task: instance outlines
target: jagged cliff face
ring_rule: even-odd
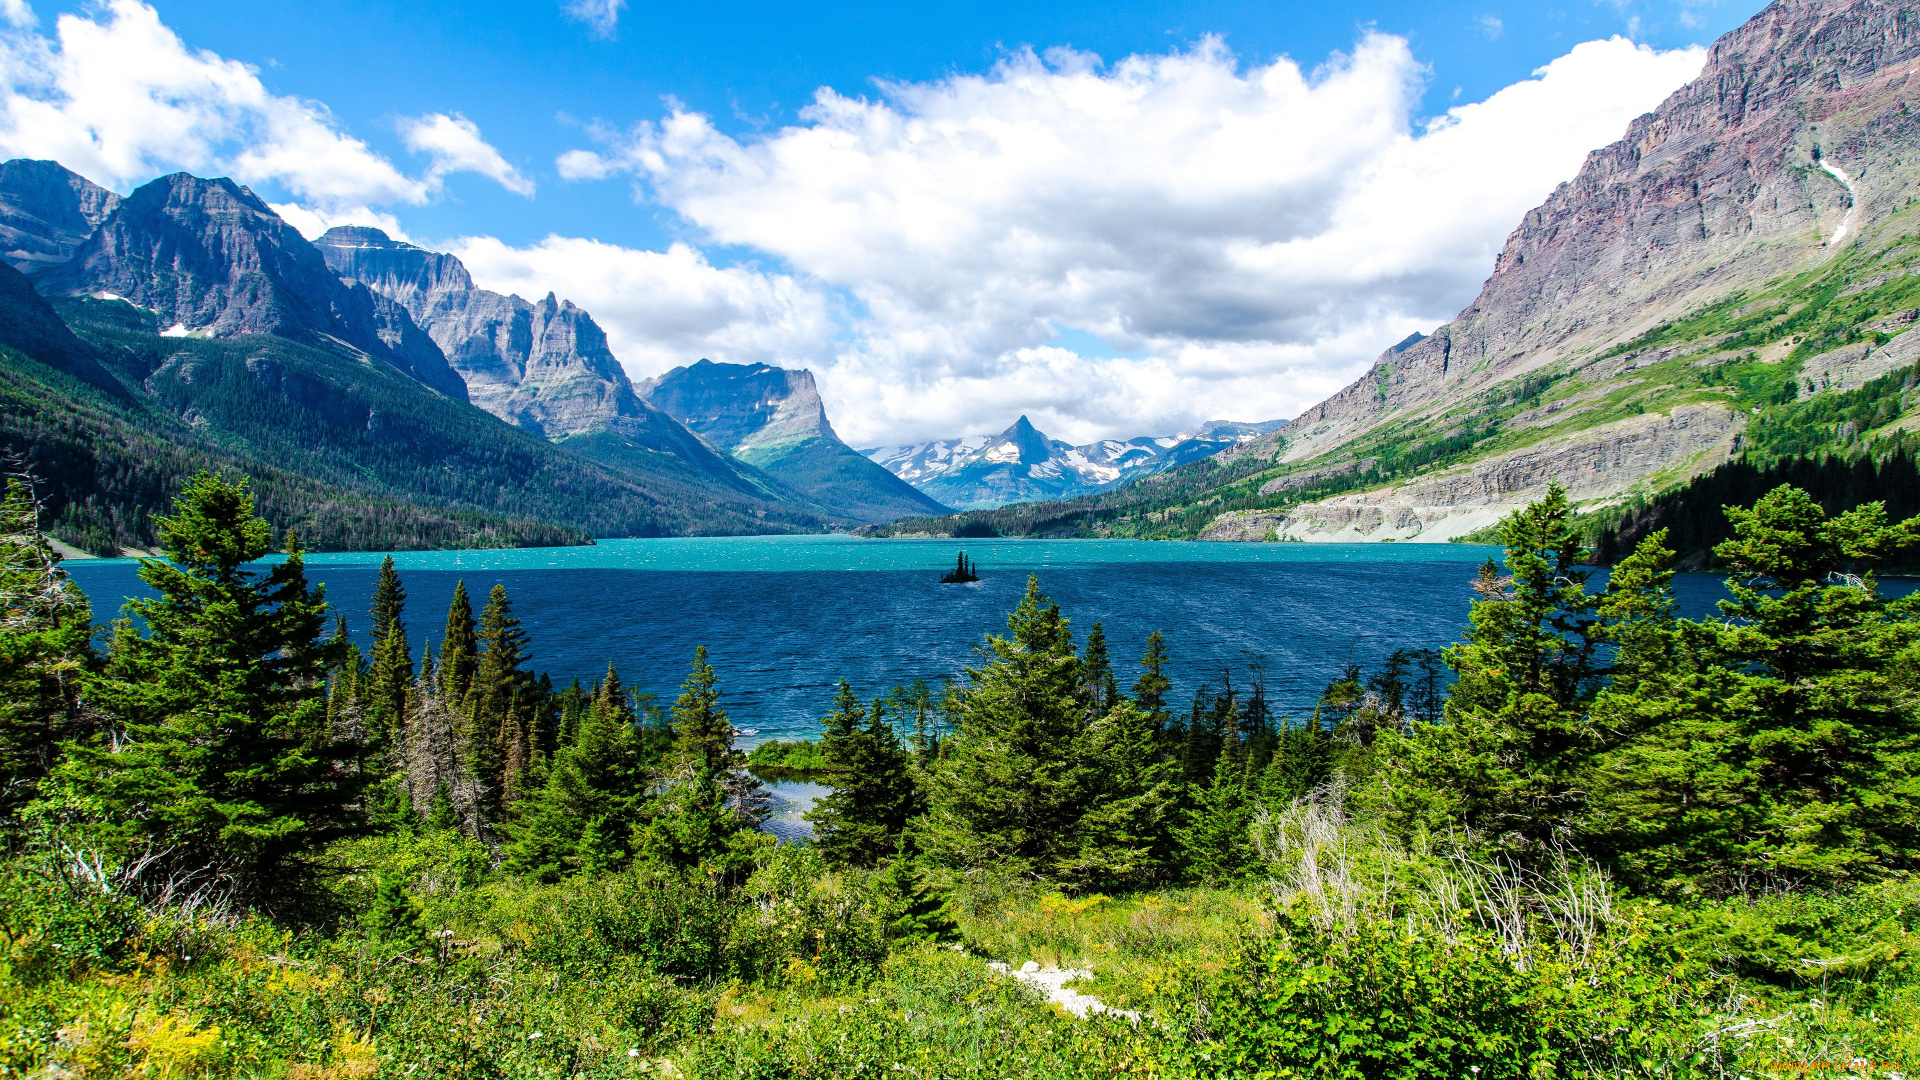
[[[121,197],[50,160],[13,159],[0,164],[0,258],[27,274],[68,260],[119,203]]]
[[[464,380],[471,402],[496,416],[555,441],[586,440],[575,447],[597,458],[660,454],[679,459],[693,469],[746,491],[759,489],[682,426],[640,398],[609,347],[605,334],[587,312],[550,294],[537,303],[477,288],[462,263],[454,256],[395,241],[378,229],[340,226],[315,242],[332,273],[362,285],[404,309],[432,338]]]
[[[850,448],[833,432],[811,371],[752,365],[717,364],[705,358],[639,384],[639,393],[705,439],[851,523],[889,522],[905,516],[945,512],[947,507]]]
[[[763,364],[744,365],[716,364],[704,358],[689,366],[676,369],[641,384],[638,392],[712,443],[748,460],[787,443],[818,438],[839,440],[829,423],[811,371],[778,368]]]
[[[1920,186],[1920,11],[1885,0],[1780,0],[1716,43],[1700,76],[1632,124],[1623,140],[1599,150],[1511,234],[1477,300],[1431,336],[1385,353],[1367,374],[1277,435],[1234,450],[1299,464],[1367,454],[1392,431],[1405,440],[1437,441],[1480,423],[1463,405],[1488,400],[1525,378],[1583,386],[1587,402],[1558,401],[1604,420],[1609,389],[1661,378],[1650,366],[1686,354],[1697,368],[1726,360],[1714,350],[1737,342],[1730,333],[1683,342],[1663,330],[1717,304],[1761,303],[1801,275],[1875,262],[1843,288],[1869,288],[1906,267],[1878,265],[1913,224],[1899,216]],[[1687,438],[1647,439],[1650,420],[1565,425],[1523,447],[1391,489],[1344,497],[1296,512],[1226,517],[1212,534],[1237,537],[1259,532],[1348,539],[1391,535],[1437,539],[1468,530],[1539,494],[1554,474],[1525,464],[1552,459],[1571,470],[1588,501],[1604,502],[1652,478],[1669,480],[1712,467],[1737,450],[1745,412],[1722,408],[1707,446],[1696,423]],[[1757,359],[1817,371],[1836,367],[1852,385],[1888,369],[1908,349],[1888,347],[1877,365],[1852,356],[1800,357],[1786,333],[1769,333]],[[1535,481],[1485,487],[1464,503],[1447,494],[1471,476],[1535,476]],[[1688,405],[1647,393],[1644,403],[1671,421],[1700,415]],[[1521,414],[1494,421],[1510,437],[1527,427],[1554,428],[1551,418]],[[1635,350],[1626,346],[1641,336],[1661,337],[1664,347]]]
[[[329,271],[320,253],[247,189],[226,179],[208,180],[178,173],[149,183],[119,202],[66,262],[43,270],[34,279],[42,294],[111,296],[153,312],[163,335],[217,337],[268,333],[336,349],[341,347],[386,362],[448,396],[465,399],[467,390],[440,350],[400,306],[360,286],[347,286]]]

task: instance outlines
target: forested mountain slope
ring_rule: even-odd
[[[153,545],[151,515],[195,472],[210,467],[254,476],[266,516],[280,528],[298,528],[315,549],[586,543],[590,537],[815,530],[828,522],[819,508],[715,453],[669,418],[627,394],[640,423],[620,430],[584,429],[572,443],[614,460],[597,463],[546,440],[538,423],[522,431],[469,404],[466,384],[437,344],[397,301],[336,275],[318,250],[238,184],[177,174],[146,185],[123,200],[49,161],[0,165],[0,236],[10,261],[34,271],[32,284],[12,267],[0,269],[0,366],[6,382],[0,413],[0,443],[40,476],[57,536],[102,555]],[[605,342],[583,311],[549,303],[546,338]],[[650,446],[628,437],[649,425],[664,434]]]
[[[314,242],[333,272],[401,306],[429,334],[464,381],[471,402],[497,417],[611,466],[703,475],[708,481],[739,493],[777,501],[785,496],[749,469],[743,469],[638,395],[600,328],[588,312],[550,294],[537,302],[478,288],[459,258],[390,239],[382,230],[339,226]]]
[[[1363,377],[1276,433],[1170,475],[1160,488],[1001,516],[995,527],[1235,539],[1448,539],[1482,528],[1559,480],[1586,510],[1647,497],[1740,455],[1887,452],[1907,426],[1906,383],[1883,384],[1870,427],[1838,414],[1837,396],[1920,361],[1920,278],[1913,274],[1920,217],[1910,204],[1920,189],[1920,25],[1910,5],[1872,0],[1780,0],[1714,44],[1702,74],[1600,151],[1514,230],[1477,300],[1429,337],[1385,353]]]

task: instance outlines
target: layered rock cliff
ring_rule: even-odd
[[[904,516],[946,512],[948,508],[846,445],[833,431],[811,372],[769,366],[722,364],[703,359],[640,384],[638,392],[705,439],[852,523],[888,522]]]
[[[1713,45],[1702,73],[1588,161],[1512,232],[1478,298],[1433,335],[1388,351],[1361,378],[1275,435],[1228,452],[1310,467],[1468,441],[1473,450],[1409,467],[1417,478],[1293,510],[1223,517],[1207,535],[1223,538],[1268,534],[1353,538],[1380,514],[1372,535],[1435,539],[1457,534],[1539,494],[1551,478],[1570,478],[1590,506],[1712,467],[1737,449],[1740,430],[1763,399],[1747,403],[1729,375],[1725,391],[1700,391],[1700,381],[1743,364],[1773,365],[1741,379],[1811,384],[1816,393],[1890,370],[1911,348],[1883,344],[1913,325],[1877,308],[1853,316],[1881,320],[1878,336],[1845,354],[1808,355],[1816,317],[1841,325],[1832,297],[1887,293],[1889,280],[1911,272],[1898,250],[1913,226],[1905,212],[1920,185],[1920,12],[1891,0],[1779,0]],[[1703,397],[1724,398],[1702,442]],[[1647,433],[1677,426],[1693,434],[1649,441]],[[1529,478],[1487,486],[1474,477]]]
[[[665,456],[746,492],[759,487],[668,415],[641,399],[608,345],[606,335],[587,312],[550,294],[538,302],[477,288],[459,258],[393,240],[379,229],[339,226],[315,241],[331,271],[402,307],[429,334],[465,382],[470,400],[495,416],[614,465],[627,464],[652,456]]]
[[[0,164],[0,257],[18,270],[30,272],[67,261],[118,204],[121,197],[50,160],[13,159]]]
[[[247,189],[227,179],[205,180],[181,173],[154,180],[116,203],[66,262],[41,269],[34,281],[44,295],[117,297],[155,314],[164,335],[214,337],[271,334],[378,359],[450,397],[466,399],[466,386],[434,343],[397,304],[362,287],[345,284],[329,270],[319,251]]]

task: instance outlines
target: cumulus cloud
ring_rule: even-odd
[[[137,0],[108,0],[91,16],[61,15],[51,39],[37,30],[25,4],[3,9],[9,29],[0,32],[0,155],[52,158],[106,185],[123,189],[171,170],[230,175],[246,183],[275,183],[299,200],[293,205],[310,214],[336,218],[372,207],[421,204],[436,194],[450,171],[480,171],[516,191],[532,187],[480,139],[477,127],[457,116],[436,115],[409,122],[433,162],[424,176],[411,176],[357,138],[345,133],[320,103],[268,91],[252,66],[185,45],[150,6]]]
[[[998,429],[1016,404],[988,387],[1011,387],[1057,412],[1066,438],[1170,429],[1213,416],[1265,420],[1312,404],[1409,331],[1441,323],[1472,297],[1508,231],[1585,157],[1700,69],[1703,50],[1656,51],[1621,38],[1583,43],[1524,81],[1421,125],[1414,121],[1424,70],[1401,38],[1372,34],[1312,72],[1288,59],[1246,68],[1217,41],[1109,65],[1074,51],[1016,54],[988,73],[882,86],[875,101],[821,89],[796,125],[760,137],[734,138],[685,108],[562,158],[562,175],[589,179],[624,171],[713,242],[761,251],[848,300],[850,340],[819,364],[840,425],[866,440]],[[1062,348],[1062,331],[1094,335],[1120,357]]]
[[[531,247],[516,248],[490,237],[462,238],[449,245],[481,287],[534,299],[552,292],[587,309],[608,332],[611,348],[633,375],[644,377],[705,357],[724,362],[762,362],[789,367],[806,366],[828,352],[836,327],[827,295],[789,275],[763,272],[751,267],[715,267],[701,252],[680,243],[663,252],[636,250],[594,240],[552,236]]]
[[[570,0],[564,7],[568,15],[587,24],[596,36],[612,37],[626,0]]]
[[[399,131],[408,150],[429,154],[434,161],[426,174],[431,182],[437,182],[447,174],[455,172],[472,172],[491,178],[508,190],[531,198],[536,186],[505,160],[499,151],[483,139],[477,125],[460,115],[439,113],[400,121]]]

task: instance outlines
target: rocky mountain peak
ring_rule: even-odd
[[[41,292],[51,295],[99,295],[117,297],[153,313],[163,334],[217,337],[269,334],[298,339],[332,349],[345,348],[383,361],[447,395],[465,399],[465,386],[438,348],[398,304],[336,278],[317,249],[244,186],[226,178],[204,179],[178,172],[150,182],[118,202],[67,262],[42,271],[36,279]]]
[[[13,159],[0,164],[0,257],[16,268],[28,273],[69,260],[79,246],[117,206],[121,197],[50,160]]]
[[[1035,428],[1024,414],[1000,436],[1012,459],[1024,465],[1038,465],[1050,460],[1054,455],[1053,442]],[[988,455],[992,456],[995,448],[989,448]]]
[[[704,357],[691,365],[674,369],[640,385],[639,393],[716,445],[735,452],[817,437],[838,440],[830,425],[813,376],[807,369],[783,369],[764,364],[717,364]]]

